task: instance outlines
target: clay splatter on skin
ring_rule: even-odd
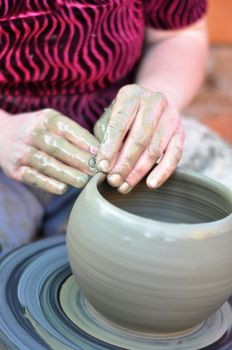
[[[113,158],[112,156],[115,149],[118,149],[128,130],[137,112],[139,103],[138,99],[140,92],[141,94],[142,89],[136,85],[133,85],[131,88],[125,87],[120,90],[114,102],[111,106],[109,111],[110,113],[110,126],[109,123],[105,131],[99,153],[97,156],[97,166],[101,169],[100,161],[106,157],[108,160]],[[107,171],[106,169],[102,169],[103,171]],[[121,112],[123,107],[123,113]],[[119,133],[121,136],[119,139]]]
[[[61,181],[65,183],[78,188],[82,188],[89,180],[89,176],[73,168],[69,167],[65,165],[53,158],[41,152],[34,151],[28,159],[28,163],[34,168],[50,177]]]
[[[22,114],[15,118],[10,118],[6,113],[5,120],[5,128],[9,142],[5,147],[6,152],[0,151],[1,160],[4,165],[3,169],[8,175],[16,180],[38,187],[43,190],[55,194],[63,194],[67,189],[67,184],[79,188],[83,188],[89,180],[89,176],[94,175],[97,171],[95,167],[91,166],[90,159],[95,156],[99,147],[99,141],[85,129],[73,121],[54,110],[47,109],[36,112]]]
[[[67,185],[57,181],[51,178],[43,176],[44,175],[37,172],[37,171],[33,169],[27,168],[22,175],[22,178],[25,184],[32,185],[36,187],[41,188],[47,192],[50,192],[54,194],[62,194],[66,192],[67,190]]]
[[[110,115],[112,111],[112,107],[115,102],[114,100],[109,107],[110,108],[105,109],[103,114],[99,120],[96,123],[94,127],[94,133],[97,138],[100,142],[103,140],[104,136],[107,126]]]
[[[91,157],[88,162],[90,168],[95,170],[93,171],[96,172],[97,172],[96,167],[96,158],[95,157]]]
[[[32,139],[34,144],[36,147],[66,164],[75,168],[83,171],[90,175],[94,175],[95,171],[89,167],[88,163],[91,156],[90,154],[83,150],[78,148],[61,137],[50,133],[46,131],[42,130],[37,130],[39,131],[34,132]]]
[[[119,191],[124,194],[128,193],[134,186],[126,182],[128,176],[132,177],[131,173],[136,163],[149,145],[156,129],[164,109],[167,103],[162,93],[149,91],[136,85],[126,86],[120,90],[115,100],[103,115],[102,121],[96,128],[96,133],[101,136],[104,127],[104,135],[97,159],[97,163],[100,170],[106,173],[109,173],[108,180],[111,185],[115,187],[119,186]],[[154,156],[154,164],[156,160],[156,152],[153,152]]]
[[[98,150],[99,144],[95,137],[85,129],[75,122],[66,117],[62,116],[55,111],[52,110],[48,112],[48,116],[44,123],[45,127],[50,131],[54,133],[63,137],[82,149],[87,151],[95,155],[96,155]]]

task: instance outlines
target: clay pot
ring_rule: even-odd
[[[73,273],[88,302],[105,318],[118,325],[135,330],[162,334],[185,331],[198,325],[221,307],[232,292],[232,195],[229,189],[199,174],[177,171],[161,188],[153,191],[147,188],[145,182],[141,182],[129,195],[120,195],[105,182],[103,174],[97,174],[90,182],[78,198],[72,211],[68,227],[67,244],[69,259]]]

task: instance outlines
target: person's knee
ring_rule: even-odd
[[[43,209],[40,203],[30,191],[24,186],[8,178],[2,173],[0,171],[0,256],[4,255],[14,249],[31,241],[35,236],[40,226],[43,215]]]

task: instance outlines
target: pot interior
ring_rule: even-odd
[[[139,216],[164,222],[193,224],[196,223],[205,223],[220,220],[231,214],[232,210],[232,197],[226,193],[218,186],[209,183],[205,180],[199,181],[199,178],[190,177],[177,174],[173,176],[162,186],[155,190],[148,189],[145,180],[140,182],[128,195],[120,195],[115,189],[108,185],[106,181],[98,185],[99,193],[108,201],[121,209]]]

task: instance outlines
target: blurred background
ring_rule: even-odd
[[[207,70],[207,74],[205,82],[193,102],[185,111],[184,115],[194,116],[214,130],[228,142],[232,145],[232,0],[209,0],[208,24],[209,28],[210,48],[210,53]]]

